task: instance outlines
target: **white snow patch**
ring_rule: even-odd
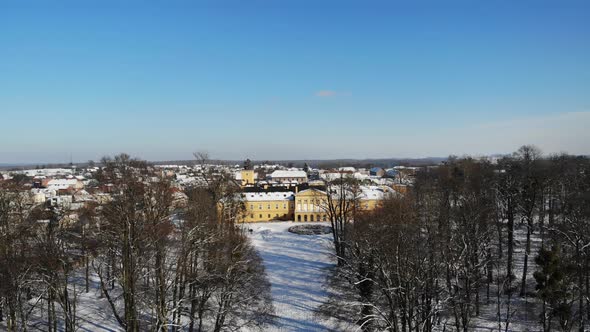
[[[271,287],[271,291],[276,318],[275,326],[264,330],[269,331],[355,331],[354,327],[343,328],[342,323],[326,320],[314,314],[315,310],[328,299],[328,294],[325,284],[329,269],[335,266],[336,261],[331,251],[331,235],[299,235],[288,232],[288,228],[302,223],[288,222],[271,222],[267,223],[245,224],[244,227],[252,230],[250,237],[263,260]],[[309,224],[329,225],[329,223],[318,222]]]

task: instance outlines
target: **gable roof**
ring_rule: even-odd
[[[248,192],[242,194],[245,200],[249,202],[252,201],[277,201],[294,200],[294,192]]]

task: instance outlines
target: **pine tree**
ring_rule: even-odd
[[[535,262],[539,268],[533,275],[536,282],[536,288],[538,296],[543,302],[543,309],[540,316],[544,331],[550,331],[552,326],[552,318],[558,318],[561,330],[568,330],[573,322],[572,311],[572,301],[568,301],[571,296],[570,287],[571,283],[569,277],[574,270],[573,266],[565,261],[562,257],[559,246],[554,246],[549,250],[545,248],[541,248],[535,260]]]

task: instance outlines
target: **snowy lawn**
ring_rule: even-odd
[[[303,224],[292,222],[270,222],[243,225],[248,229],[252,230],[250,236],[254,245],[262,257],[271,286],[271,290],[276,317],[275,326],[270,330],[277,331],[335,331],[354,330],[354,328],[344,328],[336,322],[324,320],[313,313],[327,299],[328,295],[325,285],[329,269],[335,266],[335,259],[332,254],[331,239],[332,234],[316,235],[299,235],[288,232],[289,227]],[[305,224],[313,224],[330,225],[322,222]]]
[[[245,229],[253,229],[249,235],[255,247],[262,257],[271,286],[271,291],[276,318],[273,325],[261,328],[266,331],[355,331],[356,327],[334,319],[328,320],[315,314],[316,309],[329,298],[326,283],[328,274],[336,263],[332,251],[331,234],[315,235],[300,235],[288,232],[289,227],[303,224],[292,222],[272,222],[266,223],[244,224]],[[78,271],[72,281],[79,295],[77,309],[79,331],[91,331],[110,332],[123,331],[115,319],[107,302],[100,294],[98,280],[95,274],[91,274],[90,293],[83,293],[84,281],[82,271]],[[33,311],[29,326],[30,330],[38,330],[43,331],[47,329],[43,308]],[[0,332],[6,329],[4,322],[0,322]],[[313,224],[330,225],[328,223],[306,223]],[[61,320],[58,329],[63,330]]]

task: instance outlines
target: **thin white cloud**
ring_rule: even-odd
[[[315,93],[315,96],[320,97],[333,97],[337,95],[338,94],[336,91],[330,90],[320,90]]]

